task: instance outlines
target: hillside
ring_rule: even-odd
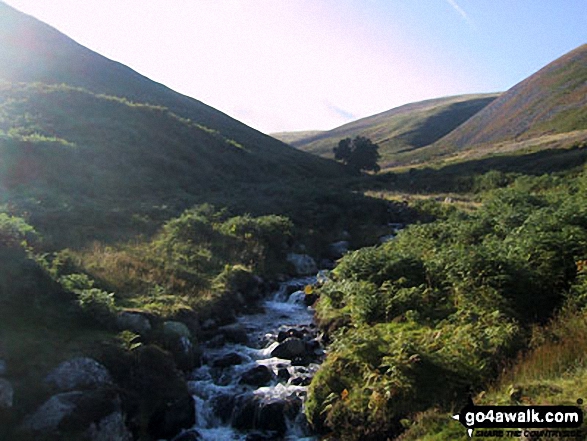
[[[283,149],[284,145],[272,138],[253,129],[217,110],[195,99],[185,96],[147,78],[128,67],[105,57],[79,44],[52,27],[14,9],[0,1],[0,78],[12,82],[41,82],[47,84],[66,84],[70,86],[83,88],[94,93],[123,97],[135,102],[165,106],[178,115],[192,120],[209,128],[220,131],[225,137],[235,139],[250,149]],[[293,154],[294,158],[302,156]]]
[[[488,106],[437,143],[435,148],[443,151],[469,148],[475,145],[496,143],[506,141],[518,141],[558,133],[570,132],[587,128],[587,45],[583,45],[552,62],[528,78],[513,87]]]
[[[397,153],[408,152],[431,144],[450,132],[459,125],[493,101],[497,97],[496,93],[484,95],[466,95],[428,100],[409,104],[372,116],[349,123],[334,129],[292,141],[292,145],[302,150],[326,157],[333,157],[332,149],[340,139],[361,135],[369,138],[380,146],[381,164],[391,161]],[[282,134],[277,137],[283,140],[289,139]]]
[[[336,188],[345,172],[339,164],[300,151],[257,131],[194,99],[184,96],[82,46],[56,30],[0,2],[0,148],[3,158],[0,174],[0,184],[4,189],[0,203],[10,207],[14,214],[28,213],[34,225],[64,246],[100,239],[120,239],[138,233],[150,233],[165,220],[177,215],[190,205],[208,202],[240,212],[288,214],[297,222],[311,222],[309,214],[318,211],[322,200],[332,200],[339,209],[347,204],[358,205],[353,195],[344,203],[346,191]],[[64,229],[58,225],[72,223],[72,228]]]

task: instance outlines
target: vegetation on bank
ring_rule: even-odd
[[[582,372],[581,356],[572,348],[580,345],[583,326],[573,325],[584,321],[587,298],[583,263],[587,257],[587,171],[575,176],[569,173],[566,178],[549,175],[539,177],[521,176],[500,180],[491,174],[477,178],[487,192],[478,195],[483,201],[478,209],[465,212],[449,204],[426,202],[421,208],[437,217],[436,222],[410,226],[391,241],[379,246],[359,250],[345,256],[319,291],[317,318],[332,340],[328,358],[312,382],[306,412],[313,425],[324,433],[331,433],[334,439],[380,439],[396,437],[407,429],[404,439],[434,439],[435,433],[450,437],[464,430],[446,415],[461,407],[469,395],[487,389],[504,367],[521,357],[498,382],[494,392],[484,394],[485,402],[510,400],[505,392],[512,381],[520,381],[528,399],[559,404],[575,393],[568,376],[572,372]],[[561,362],[547,362],[547,350],[559,354]],[[543,386],[534,389],[530,386],[537,377]],[[547,386],[554,381],[554,390]]]

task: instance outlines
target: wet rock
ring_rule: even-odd
[[[148,427],[150,435],[156,439],[171,439],[183,430],[194,426],[196,422],[195,419],[195,405],[191,396],[186,396],[176,399],[175,401],[169,402],[154,412],[149,422]]]
[[[245,372],[241,377],[239,383],[249,385],[257,388],[266,385],[272,381],[273,375],[271,369],[263,365],[259,365]]]
[[[250,394],[246,394],[237,397],[234,411],[233,426],[240,430],[249,430],[270,431],[274,432],[278,435],[283,435],[287,429],[287,420],[295,417],[301,406],[301,400],[293,396],[282,399],[264,399],[258,395]]]
[[[191,430],[185,431],[179,434],[179,435],[172,439],[172,441],[197,441],[202,440],[202,438],[199,432],[193,429]]]
[[[8,380],[0,378],[0,409],[7,409],[13,407],[14,391],[12,384]]]
[[[238,353],[232,352],[222,356],[212,361],[212,367],[221,368],[225,368],[234,365],[240,365],[243,361],[242,357]]]
[[[307,376],[298,376],[300,377],[293,378],[290,382],[290,384],[297,386],[308,386],[311,382],[311,377]]]
[[[92,423],[86,432],[87,435],[91,441],[109,441],[113,440],[122,441],[130,441],[133,439],[131,434],[125,424],[124,416],[120,411],[116,411],[100,420],[98,423]]]
[[[116,319],[116,324],[119,330],[128,330],[143,336],[147,334],[151,331],[152,327],[150,321],[146,315],[138,312],[134,312],[124,311],[119,314]]]
[[[291,376],[287,368],[279,368],[277,374],[278,379],[282,381],[286,381],[289,380],[290,376]]]
[[[306,275],[312,275],[317,273],[318,269],[316,263],[312,257],[305,254],[301,254],[291,253],[287,255],[287,261],[293,265],[296,274],[301,276]]]
[[[233,395],[225,394],[214,395],[210,400],[210,405],[213,410],[214,414],[224,423],[229,422],[231,418],[235,404],[235,398]]]
[[[223,326],[218,329],[218,332],[225,337],[226,341],[234,343],[247,344],[249,340],[247,330],[240,324],[236,323],[229,325]]]
[[[78,389],[83,389],[94,388],[111,384],[112,380],[108,371],[104,366],[93,359],[85,357],[78,357],[62,363],[56,368],[46,377],[45,381],[56,388],[61,391],[68,391]]]
[[[209,348],[219,348],[225,345],[226,341],[224,335],[219,334],[209,340],[206,344]]]
[[[271,353],[272,357],[282,358],[292,360],[297,357],[302,356],[306,354],[306,346],[304,341],[299,338],[289,337],[277,346]]]
[[[297,329],[292,328],[285,331],[283,330],[279,331],[277,338],[277,342],[281,343],[290,337],[294,337],[300,339],[304,337],[304,332],[301,331]]]
[[[103,441],[115,439],[122,441],[132,441],[132,436],[125,424],[125,419],[121,409],[121,403],[117,393],[112,390],[93,390],[91,391],[73,391],[54,395],[42,405],[32,414],[26,417],[20,429],[23,433],[35,436],[42,436],[48,439],[59,439],[60,434],[65,434],[72,439],[88,439],[94,441]]]

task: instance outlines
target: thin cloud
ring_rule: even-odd
[[[470,24],[472,24],[471,20],[467,13],[457,4],[456,0],[446,0],[449,5],[458,13]]]

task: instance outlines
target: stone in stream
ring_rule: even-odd
[[[282,368],[278,368],[277,376],[279,380],[284,381],[290,380],[289,379],[291,375],[286,367],[280,367]]]
[[[306,355],[306,345],[304,341],[298,338],[294,337],[289,337],[281,343],[271,352],[271,356],[274,357],[292,360],[297,357],[302,357],[300,356]]]
[[[247,331],[245,327],[240,324],[237,323],[229,325],[223,326],[218,329],[218,332],[223,335],[226,341],[239,344],[247,344],[249,340]]]
[[[267,366],[259,365],[243,373],[239,382],[241,384],[249,385],[257,388],[266,385],[271,382],[273,378],[273,374],[271,370]]]
[[[250,430],[271,431],[280,436],[284,434],[287,430],[287,420],[295,418],[301,407],[301,400],[297,397],[291,396],[281,399],[265,399],[261,396],[253,394],[244,394],[236,397],[233,415],[232,426],[240,430]]]
[[[220,357],[212,361],[212,367],[225,368],[230,366],[237,365],[241,364],[243,361],[242,357],[238,354],[234,352],[231,352]]]

